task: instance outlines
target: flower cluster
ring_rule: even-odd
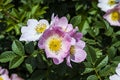
[[[120,26],[120,0],[99,0],[98,7],[99,7],[105,12],[107,13],[103,16],[105,20],[106,19],[110,24],[110,25],[115,26]]]
[[[110,79],[111,80],[120,80],[120,63],[119,63],[116,69],[116,73],[118,74],[115,74],[109,77]]]
[[[53,13],[51,20],[50,25],[47,20],[40,20],[39,22],[33,19],[28,20],[27,25],[29,26],[25,27],[21,27],[23,28],[21,30],[22,34],[20,38],[21,41],[34,41],[39,40],[38,42],[38,46],[40,49],[44,49],[46,54],[47,58],[52,58],[52,59],[55,64],[59,64],[63,62],[65,58],[66,60],[66,62],[68,66],[72,67],[71,62],[72,61],[78,63],[79,63],[85,60],[86,56],[86,52],[82,49],[85,47],[85,42],[81,40],[82,36],[82,33],[78,32],[78,27],[74,28],[73,28],[72,24],[69,24],[67,19],[68,18],[64,17],[59,18],[58,16],[54,16],[54,14]]]
[[[9,74],[7,69],[2,69],[4,68],[0,67],[0,80],[25,80],[23,79],[16,74],[12,74],[9,78]]]

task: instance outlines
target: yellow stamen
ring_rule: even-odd
[[[111,18],[113,21],[117,21],[120,20],[120,13],[116,11],[111,13]]]
[[[108,3],[111,7],[113,5],[116,4],[115,0],[109,0]]]
[[[0,80],[5,80],[1,77],[0,75]]]
[[[70,49],[70,53],[72,56],[75,52],[75,46],[71,46]]]
[[[42,33],[46,30],[47,26],[47,25],[43,23],[44,24],[38,24],[35,29],[37,32],[38,33]]]
[[[61,49],[62,43],[61,39],[57,38],[52,38],[49,42],[49,47],[51,51],[56,52],[57,52]]]

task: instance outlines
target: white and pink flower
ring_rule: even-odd
[[[119,4],[112,9],[108,10],[104,16],[103,17],[111,24],[109,25],[116,26],[120,26],[120,4]]]
[[[115,0],[97,0],[99,1],[98,5],[99,9],[100,7],[102,11],[103,10],[105,12],[106,12],[111,9],[115,7],[119,1]]]
[[[41,37],[38,43],[39,48],[44,49],[45,49],[46,55],[48,58],[52,58],[55,64],[59,64],[63,62],[64,58],[66,57],[71,45],[70,42],[71,44],[71,37],[60,29],[59,27],[54,27],[51,29],[47,29]]]
[[[54,63],[57,64],[59,64],[63,62],[66,57],[67,63],[67,65],[71,67],[72,67],[71,63],[69,62],[72,61],[78,63],[79,63],[85,60],[86,56],[86,52],[82,49],[85,47],[85,41],[84,43],[81,39],[82,37],[82,33],[78,32],[78,28],[77,26],[74,30],[72,24],[69,24],[67,18],[65,17],[58,18],[58,16],[56,16],[52,15],[52,19],[50,24],[50,28],[46,30],[40,38],[38,44],[38,45],[40,49],[44,49],[46,54],[47,58],[52,58]]]
[[[23,26],[21,29],[21,32],[22,34],[20,38],[20,41],[35,41],[39,40],[40,36],[44,33],[45,30],[49,28],[49,24],[47,20],[43,19],[42,19],[38,21],[35,19],[29,19],[27,22],[27,26]]]

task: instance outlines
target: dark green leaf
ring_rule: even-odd
[[[34,52],[34,43],[32,42],[30,42],[26,44],[25,47],[26,52],[31,54],[32,53]]]
[[[34,57],[30,57],[26,59],[25,64],[27,69],[31,74],[33,72],[37,65],[37,62],[35,58]]]

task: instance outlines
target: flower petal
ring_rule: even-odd
[[[30,27],[35,27],[38,23],[39,22],[35,19],[29,19],[27,22],[27,26]]]
[[[78,63],[79,63],[85,60],[86,56],[86,52],[84,50],[77,48],[76,49],[76,50],[74,54],[75,55],[71,55],[71,61]]]
[[[117,69],[116,67],[116,72],[120,77],[120,63],[119,63]]]
[[[110,76],[109,79],[112,80],[120,80],[120,76],[119,76],[115,74],[115,75]]]

